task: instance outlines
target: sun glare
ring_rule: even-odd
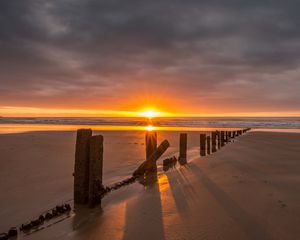
[[[156,112],[153,110],[148,110],[146,111],[141,113],[142,116],[150,118],[157,117],[158,116],[158,112]]]

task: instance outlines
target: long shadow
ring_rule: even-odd
[[[180,169],[166,174],[169,180],[170,189],[178,212],[183,218],[185,214],[189,209],[189,205],[192,201],[196,201],[195,202],[199,199],[196,192],[191,184],[189,184],[189,181],[185,176],[184,174]],[[189,201],[186,200],[189,199]]]
[[[165,239],[163,223],[163,218],[161,201],[159,185],[157,181],[157,176],[156,174],[149,177],[141,183],[145,186],[145,191],[141,193],[136,197],[127,202],[126,208],[125,221],[123,240],[143,239],[143,237],[147,236],[147,239],[156,239],[163,240]]]
[[[253,217],[249,216],[249,214],[242,209],[235,201],[230,198],[231,197],[212,181],[210,179],[200,168],[193,164],[188,166],[188,168],[203,184],[212,195],[228,214],[243,230],[249,237],[251,239],[267,240],[272,239],[266,231],[257,223]]]

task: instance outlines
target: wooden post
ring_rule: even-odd
[[[233,138],[237,137],[236,136],[236,132],[234,130],[233,132]]]
[[[225,143],[228,143],[228,131],[226,131],[225,134]]]
[[[136,177],[144,175],[147,172],[151,172],[152,170],[152,166],[157,163],[156,162],[168,148],[170,145],[168,141],[166,140],[164,140],[152,154],[149,158],[149,159],[145,161],[139,166],[137,170],[134,171],[133,176]]]
[[[201,156],[205,156],[206,154],[206,134],[200,134],[200,154]]]
[[[207,144],[207,154],[211,154],[211,141],[209,140],[211,140],[210,137],[211,136],[207,136],[206,140]]]
[[[157,133],[152,131],[147,131],[145,135],[146,155],[146,160],[150,160],[149,159],[152,154],[157,148]],[[157,169],[156,162],[155,162],[152,167],[152,171],[157,171]]]
[[[221,140],[221,146],[222,148],[225,144],[224,143],[224,137],[225,139],[224,135],[224,131],[221,131],[221,138],[220,136]]]
[[[89,175],[89,207],[93,207],[97,204],[101,203],[101,197],[100,192],[102,188],[102,184],[103,164],[103,136],[99,135],[95,136],[90,137],[90,143],[89,156],[90,160]]]
[[[179,153],[180,152],[178,160],[181,165],[183,165],[187,163],[187,133],[181,133],[180,136],[180,143],[179,145],[180,149]]]
[[[218,146],[218,149],[222,148],[221,147],[220,137],[220,133],[221,132],[217,131],[217,138],[218,144],[217,142]]]
[[[90,129],[79,129],[77,132],[76,144],[75,155],[74,178],[74,203],[77,204],[86,204],[88,200],[89,177],[89,140],[92,135],[92,130]]]
[[[217,151],[216,148],[216,132],[212,132],[211,134],[212,138],[212,152],[216,152]]]

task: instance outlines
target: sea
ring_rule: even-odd
[[[129,118],[121,117],[43,117],[0,117],[0,133],[14,133],[31,131],[62,130],[74,130],[83,127],[88,127],[97,130],[146,130],[150,125],[152,129],[163,130],[177,130],[196,131],[216,129],[232,129],[249,128],[270,131],[299,132],[300,130],[300,117],[187,117],[178,117],[158,118],[148,119],[150,118],[132,117]]]

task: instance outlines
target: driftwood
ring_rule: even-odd
[[[150,171],[153,170],[153,166],[156,162],[168,148],[170,145],[168,141],[166,140],[165,139],[151,155],[146,161],[145,161],[134,171],[133,176],[136,177],[144,175],[145,173]]]

